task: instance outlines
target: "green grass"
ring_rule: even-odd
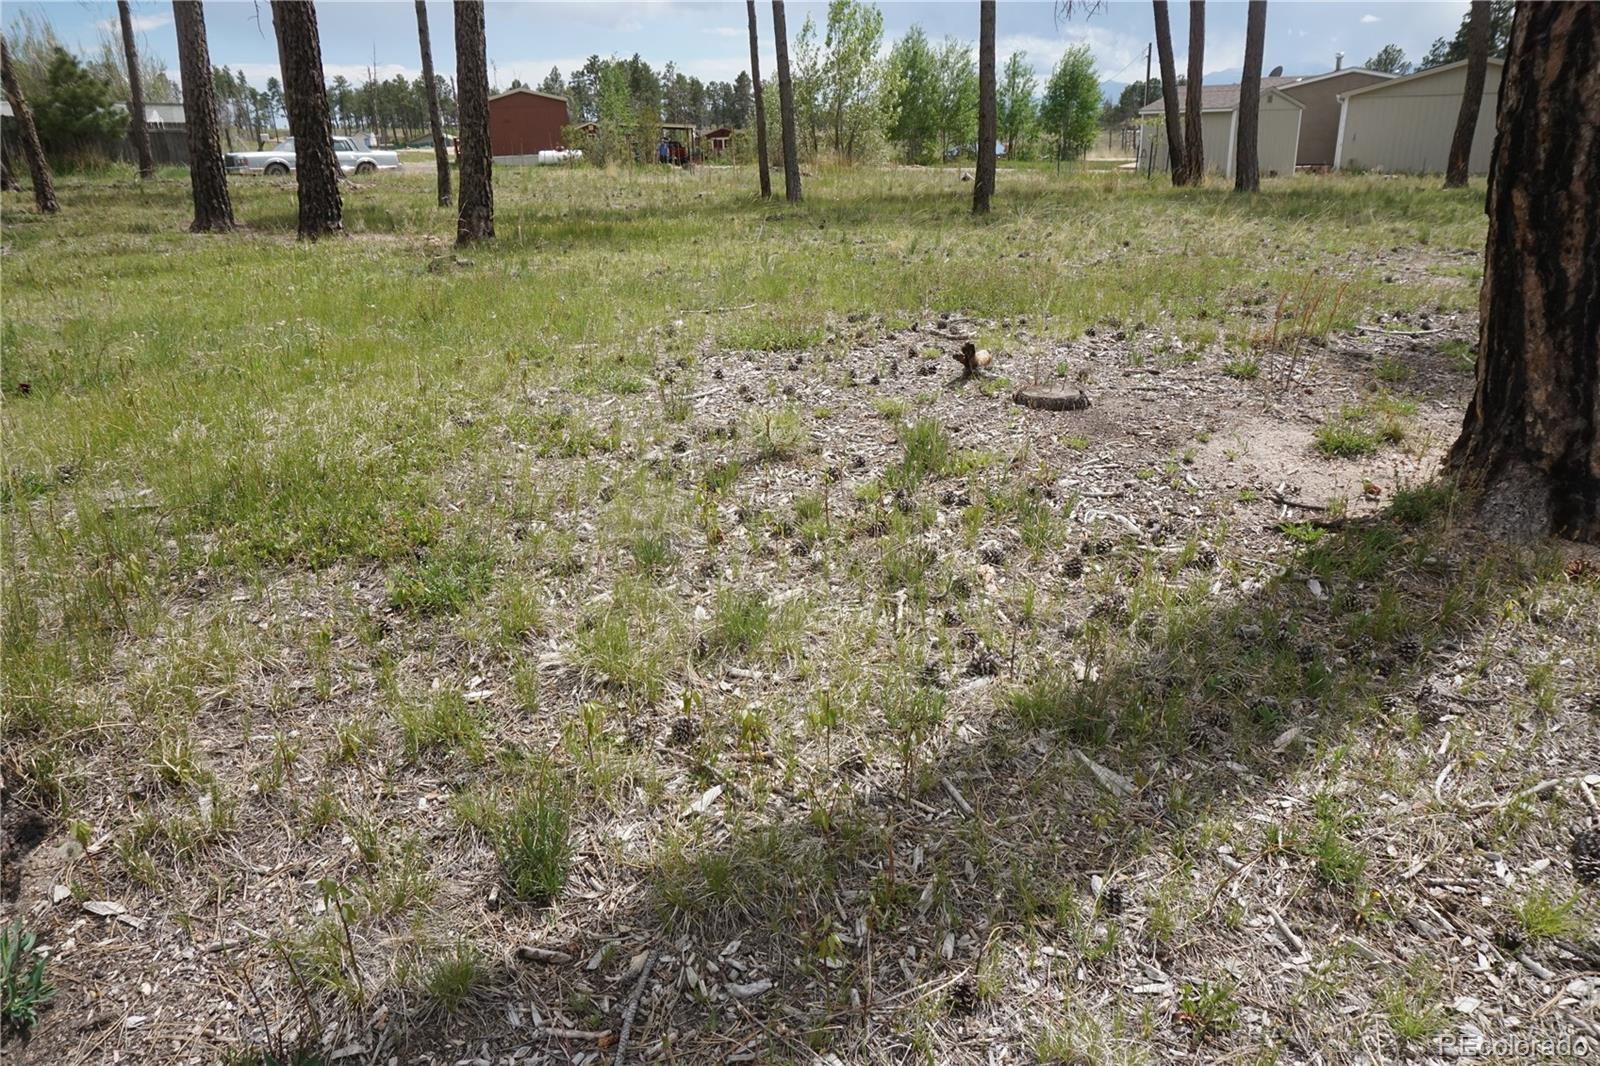
[[[45,977],[47,962],[45,957],[37,953],[34,933],[25,929],[19,919],[0,928],[0,1022],[5,1030],[25,1030],[32,1027],[38,1019],[38,1012],[54,998],[56,989]]]

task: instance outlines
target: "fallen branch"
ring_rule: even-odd
[[[756,307],[757,303],[749,303],[743,305],[724,307],[698,308],[683,309],[678,313],[685,314],[704,314],[727,313],[752,309]]]
[[[613,1057],[614,1066],[622,1066],[629,1044],[634,1020],[641,998],[659,954],[658,949],[652,949],[647,956],[638,979],[623,1012],[617,1049]]]
[[[547,1027],[539,1030],[539,1035],[546,1038],[556,1039],[590,1041],[599,1042],[607,1040],[611,1035],[611,1029],[589,1031],[556,1027]]]
[[[1311,511],[1324,512],[1331,510],[1329,506],[1317,505],[1285,497],[1275,490],[1270,498],[1283,505]]]
[[[1362,332],[1381,335],[1415,337],[1435,334],[1446,331],[1444,327],[1412,331],[1394,330],[1385,330],[1358,324],[1357,329]]]
[[[951,781],[947,778],[941,778],[941,785],[962,812],[970,817],[974,814],[974,809]]]

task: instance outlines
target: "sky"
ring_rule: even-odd
[[[720,0],[655,0],[651,2],[489,2],[486,17],[491,81],[503,88],[515,78],[537,85],[555,65],[566,75],[592,54],[640,55],[658,69],[673,60],[681,71],[708,80],[730,80],[749,65],[745,4]],[[1288,74],[1312,74],[1332,70],[1336,52],[1345,52],[1345,65],[1358,65],[1388,43],[1397,43],[1414,62],[1437,37],[1453,34],[1468,6],[1466,0],[1407,1],[1403,0],[1273,0],[1269,5],[1264,70],[1282,64]],[[1043,79],[1068,46],[1088,44],[1103,82],[1128,83],[1143,77],[1145,47],[1153,35],[1152,8],[1148,2],[1110,2],[1091,15],[1060,16],[1055,3],[999,0],[997,11],[997,47],[1001,64],[1012,51],[1024,51]],[[317,7],[326,76],[363,80],[370,65],[383,77],[420,74],[413,3],[396,0],[319,0]],[[211,61],[243,71],[257,88],[279,72],[267,0],[206,0]],[[23,12],[46,19],[69,47],[92,52],[105,32],[116,32],[116,3],[90,0],[10,0],[0,12],[7,26]],[[883,2],[886,43],[918,23],[936,40],[948,34],[976,41],[978,3],[950,2]],[[1246,4],[1209,2],[1204,69],[1213,80],[1237,80],[1243,50]],[[143,52],[163,59],[176,82],[177,61],[170,3],[133,0],[132,8]],[[448,2],[428,3],[435,67],[445,75],[454,70],[452,11]],[[1187,66],[1188,3],[1170,4],[1177,69]],[[771,78],[774,68],[770,4],[758,2],[763,76]],[[808,13],[823,27],[826,3],[790,2],[786,10],[791,39]]]

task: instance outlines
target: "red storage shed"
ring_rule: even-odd
[[[566,98],[525,88],[518,88],[489,97],[488,103],[491,150],[495,158],[533,155],[539,151],[562,148],[562,130],[568,123],[568,107]]]

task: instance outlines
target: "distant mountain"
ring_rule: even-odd
[[[1240,82],[1242,78],[1242,68],[1230,68],[1207,74],[1204,79],[1205,83],[1218,84],[1231,84]],[[1128,84],[1136,84],[1138,79],[1119,81],[1104,81],[1100,83],[1103,98],[1108,102],[1115,103],[1119,100],[1122,92]],[[1264,66],[1263,75],[1271,67]],[[1181,69],[1180,77],[1184,76]]]

